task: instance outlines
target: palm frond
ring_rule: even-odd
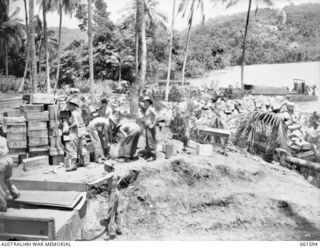
[[[271,150],[278,147],[282,148],[287,149],[287,128],[285,124],[281,118],[274,113],[266,112],[261,112],[255,111],[239,116],[241,120],[235,136],[236,138],[236,144],[241,140],[246,141],[249,150],[252,152],[257,142],[262,142],[266,146],[267,150]]]

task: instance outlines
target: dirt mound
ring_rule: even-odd
[[[195,156],[185,156],[177,157],[171,160],[161,160],[151,163],[143,163],[139,161],[128,168],[127,164],[118,165],[117,169],[121,174],[126,170],[138,169],[140,173],[135,182],[120,191],[120,211],[122,218],[123,235],[118,237],[119,240],[313,240],[319,239],[320,229],[320,193],[318,189],[311,185],[298,174],[278,166],[261,162],[241,154],[229,153],[228,157],[217,154],[212,158],[203,158]],[[102,205],[97,203],[92,207],[103,207],[106,211],[107,207],[105,201]],[[95,201],[107,200],[98,196]],[[100,212],[94,209],[95,214]],[[94,229],[89,224],[88,228]],[[94,233],[99,233],[99,229]]]

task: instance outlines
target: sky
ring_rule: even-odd
[[[239,3],[234,6],[225,10],[223,6],[218,6],[214,7],[211,0],[204,0],[205,8],[205,18],[208,19],[218,17],[222,15],[228,15],[240,12],[244,12],[247,11],[248,6],[248,0],[239,0]],[[110,18],[113,22],[117,22],[121,14],[121,10],[130,5],[133,0],[104,0],[107,4],[108,8],[106,9],[111,13]],[[320,3],[320,0],[274,0],[274,8],[279,9],[279,10],[285,6],[291,4],[297,5],[305,3]],[[171,19],[172,5],[173,0],[158,0],[159,3],[158,8],[159,10],[167,15],[169,19],[169,23],[171,23]],[[78,22],[76,17],[70,17],[70,15],[63,15],[63,26],[71,28],[78,28]],[[19,17],[24,21],[24,8],[23,1],[21,0],[16,1],[10,0],[10,11],[12,12],[17,8],[15,7],[20,7]],[[48,27],[55,27],[59,25],[59,17],[57,13],[48,13],[47,17]],[[175,30],[184,30],[187,26],[187,20],[182,18],[181,16],[177,15],[175,19]],[[199,24],[202,19],[198,10],[194,17],[194,24]],[[35,14],[39,14],[40,19],[42,15],[37,6],[36,8]],[[255,9],[256,1],[262,2],[261,0],[253,1],[252,9]],[[259,4],[260,8],[266,7],[264,4]],[[176,12],[178,8],[178,4],[176,6]],[[181,1],[177,0],[176,2],[179,3]]]

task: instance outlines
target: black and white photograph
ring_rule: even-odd
[[[225,247],[229,244],[233,247],[283,247],[287,244],[291,247],[320,247],[320,0],[0,0],[0,246],[83,247],[121,244],[125,246],[148,247],[156,245],[178,247],[190,246]],[[253,246],[252,240],[261,244]]]

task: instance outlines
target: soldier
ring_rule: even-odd
[[[70,142],[69,152],[71,157],[71,166],[66,170],[69,171],[76,170],[78,164],[79,166],[83,165],[82,160],[82,139],[85,132],[85,127],[81,114],[81,110],[79,109],[80,103],[80,102],[77,98],[73,98],[68,101],[68,107],[71,112],[71,116],[69,128],[71,141]]]
[[[20,194],[19,193],[16,187],[11,183],[10,178],[12,175],[13,162],[12,158],[8,155],[8,149],[6,140],[4,137],[0,136],[0,212],[6,212],[7,208],[6,193],[6,188],[10,193],[13,199],[14,199],[18,198]]]
[[[108,241],[116,238],[117,236],[122,234],[121,225],[121,221],[118,209],[119,203],[119,196],[118,183],[120,178],[115,176],[112,172],[111,176],[108,181],[108,186],[107,190],[109,194],[109,201],[107,214],[106,218],[101,221],[100,224],[106,227],[107,234],[105,240]]]

